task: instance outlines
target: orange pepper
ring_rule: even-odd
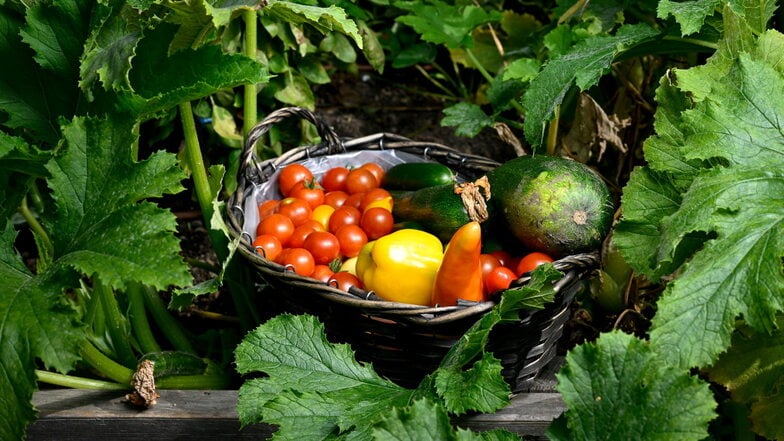
[[[437,273],[431,298],[431,305],[450,306],[456,305],[458,298],[470,301],[484,301],[484,297],[482,281],[482,272],[480,258],[482,246],[481,235],[481,228],[478,222],[472,221],[459,228],[452,236],[446,248],[442,262]]]

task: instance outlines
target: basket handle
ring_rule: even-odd
[[[299,107],[284,107],[270,113],[250,130],[247,136],[240,164],[240,170],[246,170],[246,174],[241,173],[237,180],[260,178],[262,174],[260,167],[261,162],[255,153],[255,146],[259,139],[271,129],[271,127],[285,119],[291,117],[299,117],[313,123],[316,127],[318,135],[321,137],[323,143],[327,145],[329,153],[335,153],[342,149],[342,143],[339,137],[329,125],[321,118],[311,111],[307,109]],[[253,173],[250,175],[244,176],[248,173]]]

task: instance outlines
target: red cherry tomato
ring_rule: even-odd
[[[291,191],[296,184],[302,181],[313,179],[313,174],[308,168],[300,164],[294,163],[286,166],[281,170],[278,176],[278,184],[280,192],[284,197],[289,196]]]
[[[314,180],[310,180],[308,181],[302,181],[294,186],[290,193],[290,196],[299,199],[306,201],[311,208],[311,209],[324,203],[325,195],[324,189]]]
[[[312,219],[296,227],[292,235],[289,239],[287,246],[293,248],[304,247],[305,240],[310,233],[317,231],[326,231],[319,221],[313,220]]]
[[[293,197],[287,197],[278,204],[277,212],[291,219],[295,227],[301,225],[311,219],[312,209],[307,201]]]
[[[269,234],[277,237],[283,246],[286,246],[294,231],[295,227],[291,219],[283,214],[278,213],[274,213],[262,220],[259,224],[256,231],[257,235]]]
[[[507,251],[503,250],[498,250],[488,253],[497,258],[501,265],[516,271],[516,265],[517,261],[512,254]]]
[[[365,169],[371,172],[374,176],[379,186],[386,172],[383,167],[377,163],[370,162],[364,164],[360,166],[361,169]]]
[[[272,214],[276,212],[280,200],[276,199],[271,199],[263,202],[258,206],[259,219],[263,219]]]
[[[345,203],[349,196],[345,191],[336,190],[338,191],[332,191],[325,193],[324,198],[324,204],[331,206],[334,208],[338,208]]]
[[[297,274],[308,277],[312,275],[315,269],[315,262],[311,253],[307,250],[303,248],[285,248],[280,254],[276,260],[276,262],[284,266],[289,267],[294,270]]]
[[[334,272],[329,265],[319,264],[315,264],[314,271],[311,275],[311,277],[317,280],[322,282],[327,283],[334,273]]]
[[[480,255],[480,261],[482,269],[483,278],[487,276],[493,269],[499,266],[502,266],[501,263],[495,255],[489,254],[484,253]]]
[[[503,266],[497,266],[491,270],[483,280],[485,292],[489,294],[497,291],[506,289],[510,286],[511,282],[517,279],[517,277],[511,269]]]
[[[518,277],[525,273],[532,271],[538,266],[544,263],[550,263],[554,260],[548,255],[544,253],[538,252],[533,252],[522,257],[517,265],[516,269],[516,273]]]
[[[359,206],[360,211],[364,211],[370,203],[377,201],[383,200],[387,198],[391,198],[392,196],[389,191],[380,187],[378,187],[368,191],[364,193],[364,195],[361,200]]]
[[[365,197],[366,192],[361,192],[348,195],[347,199],[344,201],[343,205],[353,207],[359,209],[363,198]]]
[[[328,264],[340,256],[340,244],[338,238],[332,233],[320,231],[314,231],[308,235],[305,239],[303,247],[311,253],[316,264]]]
[[[334,211],[330,217],[327,230],[330,232],[336,232],[341,226],[354,224],[358,225],[361,217],[361,213],[357,208],[345,205],[344,205]]]
[[[336,287],[341,290],[348,292],[351,287],[355,286],[360,289],[364,287],[358,277],[348,272],[344,271],[340,271],[335,273],[334,273],[328,281],[328,283]]]
[[[326,192],[337,191],[345,191],[347,178],[350,172],[349,168],[338,166],[330,169],[322,176],[321,183],[322,186]]]
[[[275,236],[268,234],[263,234],[256,237],[252,245],[255,250],[265,258],[273,262],[281,252],[283,248],[279,239]]]
[[[352,194],[368,191],[379,186],[379,182],[377,181],[375,176],[369,169],[357,168],[350,171],[346,181],[346,189],[347,193]]]
[[[392,213],[387,209],[379,207],[368,208],[362,215],[359,226],[366,232],[369,240],[375,240],[391,232],[394,225],[394,219]]]
[[[361,249],[368,241],[368,237],[364,230],[360,226],[353,224],[349,225],[345,225],[337,229],[335,236],[339,239],[341,254],[346,257],[350,258],[358,255]]]

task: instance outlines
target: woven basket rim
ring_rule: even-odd
[[[382,132],[356,138],[340,138],[327,124],[311,111],[296,107],[287,107],[272,112],[249,133],[238,172],[238,186],[228,200],[226,214],[230,236],[239,241],[238,249],[241,255],[262,273],[290,286],[304,289],[339,303],[353,306],[369,314],[398,317],[409,322],[428,325],[445,323],[483,314],[493,308],[498,302],[497,296],[483,302],[441,307],[424,306],[388,301],[375,296],[374,292],[353,288],[350,293],[308,277],[299,275],[281,265],[266,259],[252,248],[253,238],[243,230],[244,202],[256,185],[260,185],[282,166],[313,157],[364,150],[389,150],[412,151],[455,167],[474,167],[478,170],[489,170],[498,166],[499,162],[477,155],[464,153],[443,144],[413,140],[397,134]],[[269,128],[283,119],[293,116],[303,118],[315,124],[322,139],[322,143],[295,147],[274,158],[261,161],[255,156],[255,144]],[[565,275],[553,286],[557,295],[560,288],[597,266],[599,261],[598,251],[571,255],[555,260],[552,265]],[[525,285],[530,279],[530,274],[525,274],[511,284],[513,288]]]

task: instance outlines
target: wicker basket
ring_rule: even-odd
[[[278,110],[270,114],[249,133],[238,176],[238,189],[229,200],[228,221],[231,235],[240,238],[239,252],[256,270],[260,283],[275,290],[271,295],[268,289],[262,291],[262,302],[268,313],[306,313],[316,315],[324,324],[330,340],[351,344],[360,360],[371,362],[378,373],[404,386],[416,386],[423,377],[434,370],[451,346],[480,318],[496,304],[495,299],[475,304],[436,308],[385,301],[364,290],[353,290],[349,293],[307,277],[303,277],[284,267],[261,256],[251,247],[253,220],[244,216],[255,216],[256,206],[261,201],[258,189],[270,183],[276,170],[290,163],[335,158],[348,154],[373,154],[385,158],[390,154],[396,162],[414,158],[442,162],[466,179],[477,179],[500,164],[489,159],[464,153],[440,144],[414,141],[398,135],[382,133],[351,139],[340,139],[324,121],[308,110],[292,107]],[[554,357],[564,324],[570,317],[570,305],[576,293],[582,289],[584,276],[597,265],[597,254],[588,253],[565,257],[553,263],[565,275],[556,284],[556,300],[542,309],[521,312],[518,323],[497,325],[489,337],[488,347],[502,362],[504,376],[514,392],[525,391],[543,367]],[[255,144],[272,126],[289,117],[298,117],[314,123],[322,140],[322,144],[295,148],[274,159],[259,161],[254,152]],[[518,287],[528,282],[527,276],[512,283]]]

